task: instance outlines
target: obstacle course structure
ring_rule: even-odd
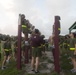
[[[54,52],[54,59],[55,71],[59,73],[60,73],[60,69],[59,60],[59,41],[60,27],[60,20],[59,22],[60,18],[59,16],[55,16],[54,28],[53,29],[55,35],[54,40],[55,49]],[[21,33],[22,29],[21,22],[21,14],[19,14],[19,21],[18,25],[19,23],[18,28],[18,48],[17,52],[18,50],[17,54],[18,52],[17,57],[17,67],[20,71],[21,67]],[[25,58],[25,60],[26,58],[25,63],[28,63],[28,47],[26,47],[25,54],[26,52],[25,56],[26,54]],[[26,35],[27,38],[26,38],[28,42],[28,32]]]
[[[55,71],[58,73],[60,73],[60,69],[59,60],[59,39],[60,29],[61,31],[60,26],[60,20],[59,22],[60,18],[59,16],[55,16],[55,20],[53,28],[54,34],[55,35],[54,38],[54,47],[55,45],[54,54],[54,59]]]
[[[20,70],[21,68],[21,30],[22,32],[21,27],[21,14],[19,14],[18,25],[18,44],[17,57],[17,69]]]
[[[24,18],[25,19],[22,18],[23,14],[19,14],[18,27],[18,44],[17,57],[17,67],[20,71],[21,67],[21,42],[22,36],[21,36],[23,31],[25,38],[25,43],[28,42],[28,38],[29,30],[27,26],[25,25],[30,24],[29,21]],[[28,51],[29,47],[30,46],[26,45],[25,50],[25,64],[28,64],[29,61],[28,56]],[[24,14],[24,16],[25,16],[25,15]],[[24,24],[24,25],[23,26],[23,24]]]

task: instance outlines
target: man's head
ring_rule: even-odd
[[[39,34],[39,30],[37,29],[35,29],[35,34]]]
[[[71,37],[75,37],[76,35],[73,31],[69,36]]]
[[[24,19],[25,17],[24,13],[23,15],[22,13],[21,18]]]
[[[41,36],[44,40],[45,36],[45,35],[41,35]]]
[[[67,39],[71,37],[69,35],[65,35],[65,39]]]
[[[36,28],[34,27],[36,26],[32,26],[32,29]]]
[[[26,24],[30,24],[29,20],[26,20]]]

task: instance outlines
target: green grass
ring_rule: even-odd
[[[30,74],[26,73],[24,67],[26,66],[23,65],[21,66],[23,66],[22,69],[23,70],[17,70],[17,66],[16,62],[12,60],[13,61],[9,64],[7,69],[3,70],[0,69],[0,75],[60,75],[58,74],[54,71],[49,74],[45,73],[41,74],[42,73],[36,74]],[[62,48],[60,54],[61,52],[60,57],[60,65],[61,69],[64,73],[64,75],[76,75],[76,73],[74,73],[74,74],[69,71],[74,67],[68,62],[71,62],[71,60],[67,58],[70,56],[64,54],[67,54],[67,50],[64,49],[66,48]],[[53,62],[51,59],[47,59],[49,58],[45,56],[41,58],[40,61],[40,62],[44,62],[42,61],[46,60],[50,63],[54,63]],[[41,64],[39,67],[39,69],[43,69],[47,68],[45,64]],[[0,67],[1,65],[1,60],[0,62]],[[2,58],[3,60],[3,55]]]
[[[24,74],[24,70],[23,69],[21,70],[17,70],[17,67],[16,62],[12,61],[8,66],[9,67],[4,70],[0,70],[0,74],[3,75],[23,75]]]

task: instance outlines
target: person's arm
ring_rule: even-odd
[[[2,49],[4,54],[5,56],[5,42]]]

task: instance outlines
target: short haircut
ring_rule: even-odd
[[[38,34],[39,34],[39,30],[37,29],[35,29],[35,33]]]

